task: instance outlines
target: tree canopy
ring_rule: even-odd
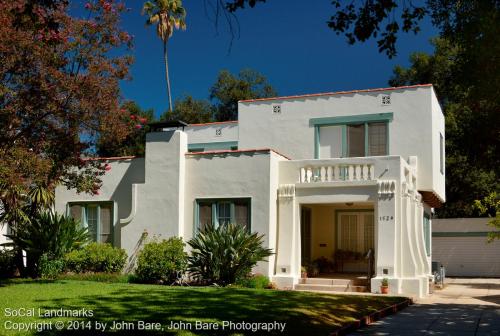
[[[265,76],[251,69],[242,69],[237,76],[232,74],[226,70],[220,71],[217,80],[210,89],[210,99],[215,102],[216,111],[215,119],[219,121],[236,120],[238,116],[238,100],[272,97],[278,95],[273,87],[269,84]]]
[[[498,113],[500,106],[498,97],[490,90],[481,90],[482,83],[474,79],[477,75],[491,76],[487,73],[491,68],[486,64],[478,64],[474,66],[468,62],[467,53],[461,48],[448,40],[440,38],[432,40],[436,51],[431,55],[424,53],[413,53],[410,59],[411,64],[410,68],[395,67],[393,76],[388,83],[393,86],[427,83],[433,83],[445,114],[446,130],[446,183],[447,201],[444,207],[437,212],[440,217],[467,217],[483,214],[473,208],[474,200],[482,199],[488,195],[499,190],[499,136],[500,131]],[[496,85],[493,80],[491,85]]]
[[[153,109],[144,110],[136,103],[132,101],[128,101],[123,104],[121,108],[125,114],[129,115],[129,121],[126,126],[128,129],[128,135],[120,140],[107,137],[100,137],[96,146],[96,152],[101,157],[134,156],[144,156],[145,152],[145,140],[146,134],[149,130],[147,123],[155,120]]]
[[[121,140],[126,137],[128,117],[121,113],[119,81],[128,78],[128,68],[133,59],[125,53],[131,45],[131,36],[120,28],[120,15],[125,9],[123,4],[101,0],[85,4],[86,16],[82,18],[70,15],[68,1],[60,0],[45,1],[11,0],[0,0],[0,7],[0,139],[0,200],[9,193],[8,188],[24,194],[34,185],[42,185],[50,189],[61,183],[80,192],[96,192],[100,184],[99,176],[104,173],[104,165],[96,161],[86,161],[81,158],[90,154],[99,137]]]

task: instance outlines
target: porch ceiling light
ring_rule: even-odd
[[[352,206],[353,204],[353,202],[348,202],[344,204],[347,206]]]

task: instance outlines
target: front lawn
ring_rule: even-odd
[[[289,291],[202,287],[171,287],[163,286],[64,280],[49,281],[14,280],[0,283],[0,335],[34,334],[51,335],[64,335],[73,334],[90,335],[103,334],[95,331],[96,322],[107,322],[107,332],[113,321],[133,322],[125,325],[135,330],[113,334],[144,335],[160,334],[165,335],[268,335],[283,334],[279,332],[240,332],[221,330],[223,321],[242,322],[286,322],[284,335],[327,335],[339,327],[364,315],[404,300],[397,297],[335,295]],[[62,308],[68,310],[80,310],[84,308],[93,312],[93,317],[81,318],[58,317],[50,318],[38,317],[39,311]],[[51,322],[52,330],[26,332],[22,333],[7,329],[22,323],[27,326],[30,322]],[[139,321],[161,323],[162,331],[146,331],[137,329],[148,325],[138,325]],[[206,331],[197,329],[196,321],[214,322],[219,326],[219,330]],[[72,327],[91,328],[92,331],[68,332],[67,328],[70,320],[89,321],[91,323],[73,324]],[[34,308],[35,317],[12,317],[7,315],[19,312],[19,308]],[[172,322],[184,322],[184,330],[169,330]],[[56,321],[64,321],[65,325],[62,331],[55,330]],[[32,324],[32,328],[38,325]]]

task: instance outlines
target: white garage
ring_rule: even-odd
[[[437,261],[444,265],[447,276],[496,277],[500,277],[500,239],[490,243],[487,242],[487,234],[494,229],[487,225],[488,218],[457,218],[453,219],[434,219],[432,222],[432,260]]]

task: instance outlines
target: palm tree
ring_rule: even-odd
[[[167,91],[169,102],[169,112],[172,112],[172,106],[171,89],[169,75],[168,65],[167,44],[170,37],[172,36],[174,29],[186,29],[185,16],[186,18],[186,12],[182,5],[182,0],[155,0],[151,1],[147,1],[143,7],[143,13],[147,14],[148,18],[146,22],[147,25],[151,25],[156,24],[157,34],[163,43],[164,59],[166,75]]]

